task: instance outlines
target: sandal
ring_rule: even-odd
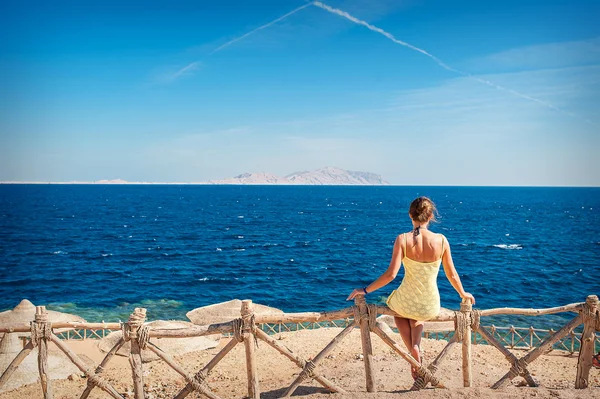
[[[592,361],[592,366],[595,368],[600,369],[600,351],[599,353],[593,356]]]

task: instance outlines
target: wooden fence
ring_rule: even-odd
[[[245,346],[248,390],[248,398],[259,399],[260,391],[255,345],[258,339],[265,342],[303,370],[284,392],[283,397],[289,397],[305,379],[313,379],[332,392],[345,393],[344,389],[327,379],[318,365],[337,344],[355,328],[360,328],[365,372],[366,391],[376,392],[371,332],[378,336],[405,360],[417,369],[418,377],[411,389],[418,390],[430,384],[435,387],[445,386],[436,373],[452,345],[462,344],[463,385],[469,388],[472,384],[471,349],[474,331],[500,351],[510,363],[510,369],[491,387],[496,389],[506,385],[517,376],[523,377],[531,387],[537,385],[527,369],[528,365],[573,331],[579,325],[583,324],[575,384],[576,388],[587,388],[594,350],[595,331],[600,331],[600,317],[598,296],[592,295],[585,302],[545,309],[527,309],[505,308],[481,310],[473,309],[470,302],[462,302],[458,312],[442,312],[432,321],[437,322],[454,321],[455,329],[448,343],[431,364],[426,366],[418,362],[393,339],[390,327],[376,318],[379,314],[395,316],[389,308],[366,303],[364,296],[355,297],[355,306],[340,310],[320,313],[314,312],[255,316],[251,300],[242,301],[241,317],[230,322],[174,329],[152,328],[145,324],[146,309],[136,308],[126,323],[50,323],[44,306],[37,306],[35,318],[31,323],[0,324],[0,333],[31,333],[29,340],[0,377],[0,388],[4,385],[25,357],[37,347],[40,378],[44,399],[52,399],[52,388],[48,373],[48,343],[54,343],[87,378],[87,386],[79,398],[86,399],[94,388],[98,387],[116,399],[124,399],[103,377],[102,372],[116,352],[127,342],[131,343],[129,358],[132,370],[135,399],[145,398],[141,352],[145,350],[151,351],[186,380],[186,384],[174,398],[181,399],[195,391],[211,399],[219,398],[204,382],[212,369],[239,343]],[[519,358],[507,349],[496,335],[479,325],[482,317],[504,314],[514,314],[535,316],[573,311],[577,315],[559,330],[548,334],[536,347],[530,339],[530,351]],[[302,359],[257,326],[262,324],[311,323],[331,322],[336,320],[349,320],[342,331],[311,360]],[[194,375],[189,374],[170,356],[153,343],[151,338],[183,338],[225,333],[232,334],[231,340],[201,369]],[[92,331],[121,330],[123,335],[95,370],[90,369],[56,333],[62,329]],[[513,346],[523,341],[523,333],[520,337]],[[514,329],[510,333],[519,333]]]
[[[555,333],[555,329],[541,329],[532,327],[499,326],[489,325],[483,327],[504,346],[510,349],[531,349],[540,344],[546,338]],[[269,323],[257,323],[258,328],[270,335],[305,330],[313,330],[323,328],[344,328],[354,321],[351,317],[346,319],[321,322]],[[113,331],[106,329],[90,330],[80,329],[64,329],[60,331],[55,331],[56,335],[63,341],[96,339],[102,339]],[[566,336],[556,341],[549,350],[560,350],[573,354],[579,351],[580,345],[580,335],[572,330]],[[443,340],[449,341],[454,334],[454,330],[442,331],[429,331],[425,330],[423,336],[428,339]],[[476,331],[472,331],[472,344],[488,344],[486,340]],[[594,334],[594,353],[600,352],[600,335]],[[29,342],[29,337],[25,335],[20,337],[23,341],[23,347]],[[231,337],[233,333],[224,333],[223,337]]]

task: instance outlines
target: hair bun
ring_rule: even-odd
[[[437,211],[435,205],[432,200],[427,197],[419,197],[412,201],[409,210],[409,214],[413,220],[418,222],[425,223],[435,219],[435,214]]]

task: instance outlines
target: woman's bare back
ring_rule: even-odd
[[[425,263],[437,261],[442,257],[444,246],[444,235],[433,233],[428,230],[420,229],[420,233],[416,237],[411,230],[411,232],[404,233],[400,238],[401,242],[407,244],[403,247],[406,248],[405,256],[415,261]]]

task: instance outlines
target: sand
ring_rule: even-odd
[[[490,386],[505,374],[509,367],[507,360],[493,347],[486,345],[473,345],[473,388],[462,388],[461,355],[460,345],[454,347],[438,372],[441,380],[449,389],[428,389],[418,392],[406,392],[412,385],[408,364],[373,334],[374,358],[377,393],[367,393],[365,387],[364,364],[361,358],[360,334],[357,328],[318,366],[318,370],[325,376],[348,391],[348,395],[330,394],[313,381],[305,381],[293,396],[311,398],[414,398],[423,396],[435,398],[503,398],[507,397],[564,398],[600,398],[600,370],[592,369],[590,375],[591,387],[584,390],[574,390],[577,356],[558,351],[554,351],[537,359],[528,368],[542,387],[534,388],[518,386],[522,379],[518,376],[509,387],[499,390],[491,390]],[[263,342],[259,340],[258,357],[258,368],[262,398],[279,398],[298,374],[299,368]],[[237,345],[217,366],[210,374],[207,381],[212,390],[222,398],[241,398],[247,394],[244,345]],[[163,362],[156,361],[144,364],[145,381],[148,399],[171,398],[185,385],[184,380]],[[341,329],[329,328],[277,334],[275,338],[304,358],[313,358]],[[124,397],[132,397],[131,372],[127,358],[118,356],[113,359],[103,374]],[[174,357],[189,373],[194,373],[207,363],[230,339],[222,339],[217,348]],[[54,398],[78,398],[86,385],[86,379],[74,374],[72,380],[61,380],[53,381]],[[95,340],[81,341],[68,341],[68,345],[93,367],[101,361],[104,355],[97,349]],[[0,399],[26,399],[43,398],[39,384],[34,384],[0,394]],[[424,339],[422,345],[425,362],[429,363],[447,342]],[[96,387],[89,398],[108,398],[106,394]],[[187,398],[200,398],[199,394],[194,393]],[[515,351],[518,357],[523,356],[524,351]],[[400,342],[400,336],[395,334],[394,338]]]

